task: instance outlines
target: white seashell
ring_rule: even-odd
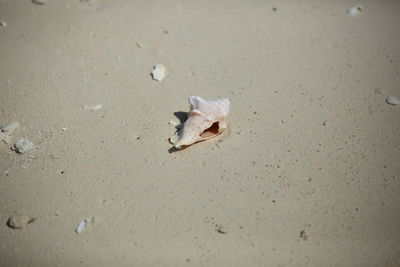
[[[19,153],[22,154],[26,152],[34,147],[33,143],[26,139],[22,138],[16,142],[14,146],[14,150]]]
[[[363,10],[363,8],[359,5],[355,5],[357,6],[354,6],[348,9],[349,14],[353,16],[358,14],[362,12]]]
[[[387,103],[392,105],[396,105],[400,104],[400,100],[395,97],[391,96],[389,97],[387,97],[386,100]]]
[[[3,28],[7,27],[7,22],[5,21],[0,20],[0,27],[4,27]]]
[[[229,111],[230,103],[228,99],[222,99],[214,101],[207,101],[200,97],[196,96],[189,96],[190,109],[187,121],[184,123],[182,128],[177,131],[174,136],[170,138],[170,142],[178,149],[184,146],[188,146],[197,142],[201,142],[214,137],[223,132],[227,127],[227,118]]]
[[[86,219],[80,222],[77,226],[75,230],[76,233],[80,233],[84,231],[85,229],[89,227],[89,224],[93,224],[95,222],[95,218],[93,217],[89,218],[91,219]]]
[[[87,105],[83,105],[83,108],[91,111],[96,111],[101,109],[102,108],[102,104],[99,104],[91,106]]]
[[[166,75],[166,70],[165,66],[161,64],[158,64],[153,67],[153,71],[151,72],[153,79],[161,82],[165,77]]]
[[[83,220],[85,221],[81,221],[76,228],[76,233],[81,233],[86,227],[88,223],[88,220]]]

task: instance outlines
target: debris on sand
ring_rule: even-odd
[[[44,5],[46,2],[46,0],[33,0],[31,1],[33,4],[40,5]]]
[[[2,20],[0,20],[0,27],[5,28],[7,26],[7,22]]]
[[[348,13],[352,16],[356,15],[362,12],[363,10],[363,8],[359,5],[355,5],[357,6],[354,6],[348,9]]]
[[[387,97],[386,100],[387,103],[392,105],[396,105],[400,104],[400,100],[398,98],[391,96],[389,97]]]
[[[76,234],[77,232],[78,234],[83,232],[89,225],[89,224],[94,223],[95,219],[93,216],[92,218],[88,219],[86,219],[80,222],[77,226],[75,230]]]
[[[217,224],[215,227],[215,229],[218,233],[225,234],[229,232],[229,230],[226,226],[220,225]]]
[[[166,74],[166,70],[165,66],[161,64],[158,64],[153,67],[153,71],[151,73],[153,80],[159,81],[160,82],[165,78]]]
[[[21,138],[15,144],[12,149],[16,151],[18,153],[22,154],[26,152],[34,147],[34,144],[27,139]]]
[[[23,215],[14,215],[16,216],[12,216],[8,219],[7,224],[10,228],[15,229],[21,229],[25,227],[26,227],[26,225],[31,223],[35,221],[36,219],[37,218],[33,218]]]
[[[91,106],[87,105],[83,105],[83,108],[91,111],[96,111],[101,109],[102,108],[102,104],[99,104]]]
[[[300,232],[300,238],[304,240],[305,241],[309,240],[308,239],[308,236],[306,232],[303,230]]]
[[[14,121],[12,122],[7,124],[0,127],[0,140],[7,144],[10,143],[11,139],[13,133],[19,126],[18,122]]]

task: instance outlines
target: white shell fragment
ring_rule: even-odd
[[[87,105],[83,105],[83,108],[91,111],[96,111],[102,108],[102,104],[98,104],[96,105],[91,106]]]
[[[22,154],[26,152],[34,147],[33,143],[26,139],[22,138],[16,142],[14,146],[14,150],[19,153]]]
[[[161,64],[158,64],[153,67],[153,71],[151,72],[153,79],[161,82],[165,77],[166,75],[166,70],[165,66]]]
[[[229,99],[223,99],[212,101],[208,101],[198,96],[190,96],[189,99],[190,109],[187,120],[180,129],[176,132],[174,136],[170,138],[170,142],[178,149],[199,142],[207,140],[216,136],[223,132],[227,127],[227,117],[229,112],[230,104]]]
[[[13,133],[19,126],[18,122],[14,121],[14,122],[9,123],[0,127],[0,140],[7,144],[10,143],[11,139]]]
[[[88,221],[86,220],[82,221],[78,224],[78,225],[75,230],[77,234],[78,233],[81,233],[86,227],[88,223]]]
[[[363,10],[363,8],[359,5],[355,5],[357,6],[354,6],[348,9],[348,13],[353,16],[358,14],[362,12]]]
[[[2,20],[0,20],[0,27],[4,27],[3,28],[7,27],[7,22]]]
[[[94,217],[93,217],[89,219],[86,219],[80,222],[77,226],[75,230],[75,232],[79,234],[80,233],[81,233],[88,227],[90,223],[94,223]]]
[[[387,103],[392,105],[396,105],[400,104],[400,100],[398,98],[391,96],[389,97],[387,97],[386,100]]]

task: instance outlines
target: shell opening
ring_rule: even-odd
[[[200,135],[201,137],[206,138],[216,135],[219,133],[219,122],[215,122],[211,125],[212,126],[203,131]]]

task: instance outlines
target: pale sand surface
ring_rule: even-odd
[[[10,149],[12,144],[0,144],[0,266],[400,266],[400,107],[384,103],[387,96],[400,96],[400,1],[109,1],[47,0],[46,5],[36,5],[27,0],[2,0],[0,4],[0,19],[8,24],[0,30],[0,125],[16,120],[20,125],[13,135],[13,143],[23,136],[34,142],[36,148],[21,156]],[[175,130],[168,123],[177,111],[188,111],[187,98],[191,94],[210,99],[228,97],[231,101],[230,130],[217,138],[171,154],[168,140]],[[13,230],[5,224],[14,213],[38,218],[23,229]],[[161,83],[151,80],[152,65],[163,63],[168,69],[168,78]],[[80,220],[95,217],[95,222],[80,234],[74,232]],[[350,16],[346,9],[360,2],[364,10],[357,16]],[[81,106],[103,104],[98,111],[87,111]],[[216,223],[229,231],[224,234],[216,232]]]

